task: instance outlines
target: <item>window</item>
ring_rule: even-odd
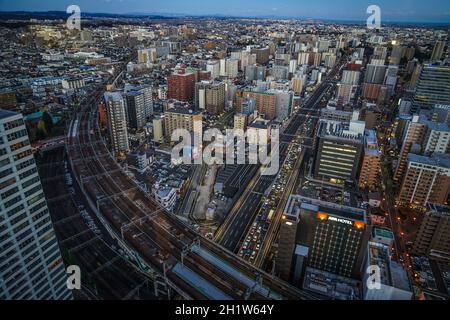
[[[22,184],[22,188],[25,189],[34,184],[40,181],[39,177],[37,176],[27,181]]]
[[[5,159],[0,161],[0,168],[1,168],[9,164],[10,164],[10,162],[9,158],[7,158]]]
[[[20,179],[24,179],[33,174],[37,172],[37,168],[35,167],[19,175]]]
[[[25,129],[12,133],[7,135],[7,140],[10,142],[14,140],[18,139],[22,137],[27,136],[27,130]]]
[[[3,200],[11,196],[20,190],[19,189],[18,187],[17,187],[15,187],[1,194],[1,197]]]
[[[42,188],[40,184],[32,188],[26,192],[25,191],[25,196],[27,197],[41,190]]]
[[[0,179],[5,177],[13,173],[13,172],[12,168],[9,168],[5,170],[0,172]]]
[[[16,181],[15,177],[14,177],[12,178],[11,178],[1,183],[0,184],[0,190],[4,189],[14,184]]]
[[[5,208],[8,208],[12,206],[18,202],[21,201],[22,198],[21,195],[19,195],[10,200],[4,203]]]
[[[7,131],[24,125],[24,123],[23,119],[17,119],[19,120],[14,120],[4,124],[4,130]]]
[[[16,150],[17,150],[29,145],[30,144],[28,140],[24,141],[11,145],[10,148],[12,152]]]
[[[25,151],[20,153],[14,156],[14,160],[17,161],[22,159],[32,154],[32,151],[31,150],[27,150]]]
[[[30,159],[21,163],[16,166],[17,171],[19,171],[34,164],[35,163],[34,159]]]

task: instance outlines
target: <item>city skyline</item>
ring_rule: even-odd
[[[187,7],[185,2],[179,0],[163,1],[153,1],[149,3],[143,0],[111,0],[91,1],[81,0],[74,3],[70,1],[61,1],[57,3],[48,0],[37,2],[26,0],[0,3],[0,11],[4,12],[19,11],[33,12],[64,11],[69,5],[74,4],[80,6],[82,12],[91,13],[97,13],[135,15],[139,14],[146,15],[156,14],[161,15],[217,16],[267,18],[312,19],[350,21],[365,21],[369,15],[366,11],[368,6],[373,4],[381,7],[382,22],[450,23],[450,3],[440,0],[432,0],[425,3],[409,0],[398,1],[394,4],[384,0],[374,4],[370,1],[351,0],[346,2],[346,10],[342,10],[342,4],[334,1],[324,0],[315,2],[284,0],[279,1],[275,4],[269,2],[261,3],[255,0],[247,1],[244,7],[238,0],[232,0],[225,3],[208,3],[198,0],[190,1]]]

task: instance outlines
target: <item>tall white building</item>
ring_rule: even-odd
[[[124,100],[122,96],[119,92],[106,92],[104,96],[106,104],[106,108],[108,121],[108,128],[110,136],[112,147],[115,154],[126,153],[129,151],[128,135],[127,128],[127,120]]]
[[[53,227],[30,144],[26,128],[21,114],[0,109],[0,265],[0,300],[35,300],[72,299],[72,294],[68,289],[66,283],[67,275]]]
[[[221,62],[217,60],[211,60],[207,62],[206,67],[206,71],[207,71],[211,73],[211,79],[215,79],[219,77],[221,74]]]
[[[238,76],[239,68],[239,59],[231,58],[226,60],[226,76],[229,78],[235,78]]]

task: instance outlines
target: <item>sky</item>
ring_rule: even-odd
[[[339,20],[355,20],[364,21],[368,18],[367,7],[372,4],[380,6],[382,21],[391,22],[445,22],[450,23],[450,1],[445,0],[303,0],[173,0],[31,0],[0,0],[0,11],[65,11],[68,6],[72,4],[78,5],[82,12],[98,13],[171,14],[210,15],[218,14],[230,16],[263,17],[267,16],[297,18],[305,18]]]

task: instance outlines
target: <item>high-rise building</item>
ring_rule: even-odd
[[[432,204],[428,204],[427,208],[427,212],[424,216],[418,233],[413,246],[413,253],[420,256],[426,256],[433,259],[446,262],[450,262],[450,207],[441,205]]]
[[[194,111],[181,108],[171,108],[164,113],[164,126],[166,139],[169,141],[173,132],[177,129],[183,129],[187,130],[192,133],[202,131],[202,113],[198,111]]]
[[[250,50],[252,54],[256,54],[256,62],[259,64],[264,65],[268,63],[269,61],[270,53],[270,49],[268,48],[254,48]]]
[[[376,84],[382,84],[384,83],[386,71],[387,67],[384,65],[368,64],[366,70],[364,81],[365,83]]]
[[[106,106],[106,110],[108,121],[108,129],[111,141],[113,151],[116,155],[129,152],[129,147],[127,125],[127,118],[124,100],[122,96],[119,92],[105,92],[104,97]]]
[[[422,69],[418,81],[413,101],[413,111],[415,112],[419,109],[431,109],[434,105],[439,104],[446,105],[450,104],[450,90],[448,89],[450,86],[450,66],[430,65],[425,65]]]
[[[244,114],[240,113],[234,116],[234,130],[242,130],[246,131],[247,127],[247,120],[248,116]]]
[[[291,81],[291,88],[294,92],[297,95],[301,95],[301,94],[303,90],[303,79],[300,77],[293,77]]]
[[[196,108],[202,110],[206,110],[208,114],[213,115],[217,115],[223,112],[225,107],[225,92],[225,83],[221,82],[207,81],[203,81],[196,84],[196,93],[195,102]]]
[[[126,106],[128,125],[129,127],[135,129],[141,129],[145,126],[146,122],[145,111],[145,99],[144,94],[136,91],[132,91],[125,94],[124,97],[125,106]]]
[[[401,183],[403,180],[407,165],[407,159],[408,155],[411,151],[418,153],[421,151],[421,146],[427,130],[426,124],[420,121],[420,117],[416,115],[410,120],[407,120],[403,141],[395,175],[394,180]]]
[[[298,65],[304,65],[308,64],[309,60],[309,52],[300,52],[298,55]]]
[[[211,73],[211,79],[215,79],[219,77],[220,75],[220,61],[218,60],[211,60],[207,62],[206,67],[206,71],[212,72]]]
[[[442,58],[444,52],[445,46],[446,45],[445,41],[437,41],[434,47],[431,55],[430,60],[432,62],[440,61]]]
[[[399,195],[399,202],[403,205],[415,207],[424,207],[429,203],[442,204],[446,204],[450,193],[450,155],[437,153],[430,157],[422,156],[410,153],[407,158],[407,167]]]
[[[360,72],[358,71],[344,70],[343,73],[341,83],[345,84],[354,85],[358,85],[359,83],[360,76]]]
[[[376,133],[374,130],[365,130],[364,143],[363,157],[362,164],[359,176],[359,185],[361,189],[367,188],[372,191],[376,189],[381,167],[380,151],[377,140]]]
[[[239,59],[231,58],[227,59],[226,60],[226,75],[227,77],[232,79],[237,77],[239,72]]]
[[[413,297],[413,291],[407,272],[402,266],[391,259],[391,248],[385,244],[373,241],[370,241],[368,245],[366,265],[363,282],[363,300],[379,300],[388,301],[411,300]],[[375,266],[378,267],[380,272],[378,280],[379,280],[378,287],[373,288],[367,285],[370,283],[368,269]]]
[[[164,140],[164,133],[163,126],[164,122],[162,117],[160,116],[155,116],[152,123],[153,123],[153,141],[157,142],[158,143],[162,143]]]
[[[258,112],[262,115],[264,115],[266,119],[270,120],[274,120],[276,117],[276,95],[272,93],[266,92],[257,92],[245,91],[243,95],[244,98],[250,98],[256,100],[256,108]]]
[[[350,84],[348,84],[340,83],[339,85],[338,83],[337,100],[337,104],[340,106],[344,106],[346,105],[355,97],[356,91],[358,87],[354,85]]]
[[[365,123],[360,121],[353,120],[349,123],[321,120],[318,126],[316,144],[316,156],[314,168],[314,177],[318,179],[337,184],[343,184],[348,181],[357,181],[357,174],[359,169],[364,139]]]
[[[370,226],[367,219],[365,210],[304,197],[293,194],[289,199],[284,212],[280,232],[279,246],[276,264],[277,270],[284,280],[297,282],[304,269],[309,267],[341,276],[353,278],[361,277],[368,239],[370,235]]]
[[[431,155],[434,153],[449,153],[450,149],[450,126],[446,123],[442,123],[430,121],[423,121],[427,126],[427,130],[424,141],[423,146],[423,155]]]
[[[169,99],[173,99],[181,101],[192,102],[194,101],[195,91],[195,86],[196,78],[194,73],[176,73],[168,76],[168,91],[167,96]]]
[[[66,282],[67,275],[55,234],[33,155],[22,114],[0,109],[0,191],[1,195],[0,208],[0,300],[49,300],[72,299],[72,293],[68,290]]]

